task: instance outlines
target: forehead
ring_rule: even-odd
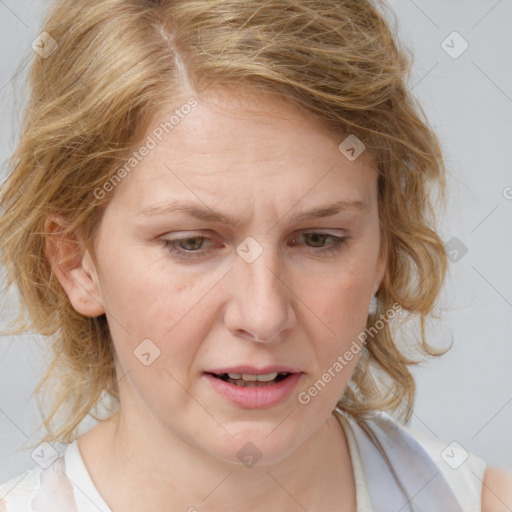
[[[238,95],[231,90],[211,90],[197,98],[197,106],[190,110],[158,140],[155,131],[164,127],[179,106],[160,110],[153,118],[142,140],[142,145],[150,136],[157,144],[136,166],[129,177],[118,186],[115,195],[126,195],[132,205],[140,209],[147,208],[151,204],[186,195],[192,199],[219,197],[231,197],[231,203],[243,196],[250,200],[262,196],[269,199],[292,200],[308,193],[312,198],[321,191],[338,189],[344,191],[345,199],[371,201],[370,192],[375,184],[375,173],[363,155],[354,161],[349,160],[337,149],[343,137],[333,133],[292,104],[276,97],[246,93]]]

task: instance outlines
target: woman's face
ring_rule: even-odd
[[[91,267],[99,301],[107,316],[118,358],[122,414],[224,460],[239,463],[248,455],[263,462],[277,461],[293,451],[327,421],[351,377],[358,358],[358,334],[365,329],[370,299],[381,282],[386,260],[379,255],[380,244],[377,201],[377,175],[363,157],[349,159],[337,148],[343,139],[333,136],[289,105],[273,99],[248,95],[236,97],[225,89],[202,95],[197,106],[167,133],[148,153],[115,188],[113,198],[105,210],[95,242],[97,267]],[[255,374],[265,374],[261,380],[274,378],[277,371],[291,374],[279,383],[254,385]],[[160,123],[168,120],[174,108],[154,120],[142,143]],[[233,382],[226,382],[224,373],[233,374]],[[355,356],[350,360],[343,355],[349,350]],[[245,105],[260,113],[247,112]]]

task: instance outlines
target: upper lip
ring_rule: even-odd
[[[231,373],[240,374],[264,375],[276,372],[297,373],[302,373],[302,370],[291,366],[285,365],[273,365],[257,368],[253,366],[247,365],[239,365],[237,366],[220,368],[216,368],[211,370],[206,371],[206,373],[219,374],[227,374]]]

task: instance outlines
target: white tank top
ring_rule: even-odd
[[[486,462],[470,453],[464,462],[455,469],[443,459],[442,453],[452,455],[445,445],[399,424],[386,413],[380,412],[369,420],[358,421],[336,408],[334,412],[343,428],[347,438],[356,486],[357,512],[467,512],[481,512],[481,494]],[[64,454],[46,469],[36,467],[0,485],[0,512],[55,512],[59,510],[67,512],[112,512],[103,499],[94,485],[79,451],[77,440],[65,446]]]
[[[429,512],[433,511],[454,512],[481,512],[481,499],[484,475],[487,465],[485,461],[471,453],[463,452],[467,457],[463,463],[451,464],[450,456],[454,456],[454,449],[447,447],[448,443],[435,441],[407,427],[402,426],[386,413],[379,412],[370,420],[359,422],[336,407],[334,413],[344,428],[347,437],[356,485],[357,512]]]

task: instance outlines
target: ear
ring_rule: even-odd
[[[372,296],[376,294],[384,277],[387,268],[388,254],[388,250],[386,240],[381,237],[381,244],[377,264],[376,275],[372,292]]]
[[[45,238],[45,252],[54,273],[67,295],[74,309],[79,313],[85,316],[94,317],[104,314],[105,310],[102,301],[97,270],[89,251],[85,250],[81,240],[76,234],[62,234],[65,223],[62,217],[50,216],[46,219],[44,228]]]

